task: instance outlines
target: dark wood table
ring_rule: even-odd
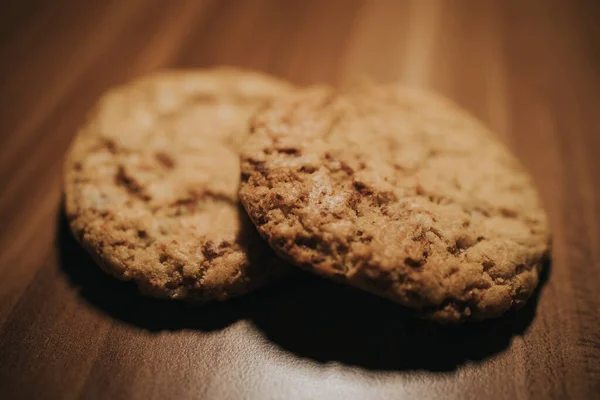
[[[595,1],[428,1],[327,0],[187,1],[136,0],[92,1],[39,1],[7,0],[0,5],[0,398],[107,398],[306,399],[444,398],[459,399],[600,398],[600,387],[600,8]],[[104,89],[161,67],[203,67],[223,64],[263,70],[301,84],[324,82],[340,85],[366,75],[383,82],[396,80],[441,91],[485,121],[513,149],[533,175],[551,219],[554,241],[552,262],[534,299],[521,311],[491,322],[452,328],[440,328],[410,319],[399,306],[310,276],[301,276],[238,300],[194,309],[177,304],[141,298],[133,287],[106,277],[72,239],[61,215],[61,167],[63,155],[84,115]]]

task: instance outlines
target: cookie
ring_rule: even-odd
[[[260,237],[240,205],[237,196],[239,180],[239,145],[246,133],[249,116],[267,102],[293,90],[287,83],[256,73],[227,69],[205,71],[167,71],[143,78],[110,91],[101,98],[77,136],[67,157],[64,174],[66,215],[75,237],[106,271],[121,279],[134,281],[143,293],[154,296],[194,301],[221,300],[243,294],[280,276],[285,268]]]
[[[438,321],[449,322],[496,317],[513,308],[521,307],[536,288],[542,266],[549,250],[549,235],[546,217],[530,178],[516,159],[483,125],[449,101],[429,93],[395,86],[372,86],[359,87],[340,93],[328,88],[306,89],[275,103],[255,116],[251,124],[252,133],[241,151],[242,181],[239,194],[242,203],[261,234],[282,257],[307,270],[360,288],[418,310],[421,315]]]

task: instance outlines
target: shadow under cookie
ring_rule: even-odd
[[[322,363],[335,362],[371,370],[402,371],[417,370],[452,371],[465,362],[485,360],[506,349],[514,336],[523,335],[535,316],[538,297],[550,273],[550,265],[545,265],[538,289],[522,310],[510,312],[501,318],[455,326],[438,325],[414,318],[409,310],[384,299],[305,273],[299,273],[291,279],[284,279],[248,295],[223,302],[215,302],[196,307],[180,302],[149,298],[141,295],[133,283],[119,281],[102,271],[74,239],[69,229],[64,213],[58,214],[57,239],[62,270],[72,285],[78,288],[79,294],[85,301],[115,319],[151,331],[187,329],[209,331],[222,329],[240,320],[249,320],[269,340],[290,354]]]
[[[245,308],[234,299],[223,303],[214,302],[198,308],[182,302],[150,298],[140,294],[134,283],[120,281],[102,271],[89,254],[77,243],[70,230],[64,212],[60,210],[57,220],[57,233],[56,238],[59,251],[60,265],[62,270],[72,285],[78,288],[80,296],[89,303],[112,317],[129,324],[152,331],[187,329],[196,329],[209,331],[224,328],[241,318]]]
[[[272,298],[285,294],[288,285],[296,285],[295,279],[307,274],[285,263],[287,274],[282,274],[277,280],[244,295],[224,301],[212,301],[205,304],[192,304],[181,301],[153,298],[141,294],[134,282],[123,282],[105,273],[75,239],[71,231],[62,207],[57,216],[56,233],[57,247],[59,251],[60,268],[72,285],[78,288],[79,295],[90,304],[114,318],[126,323],[151,331],[190,329],[209,331],[222,329],[252,314],[252,310],[261,308],[263,303],[277,300]],[[239,223],[241,230],[236,239],[244,249],[257,244],[261,239],[246,215],[240,207]],[[261,254],[255,254],[255,258],[260,259]],[[266,261],[272,259],[265,256]]]
[[[546,265],[538,288],[523,309],[510,312],[500,318],[454,326],[440,325],[414,318],[407,309],[388,301],[343,285],[333,283],[316,277],[303,285],[291,288],[269,304],[255,310],[251,317],[255,325],[264,332],[265,336],[280,347],[297,355],[323,363],[334,362],[377,370],[412,370],[451,371],[467,361],[482,361],[507,349],[513,337],[524,334],[535,316],[539,294],[549,275],[551,265]]]

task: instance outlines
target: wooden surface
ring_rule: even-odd
[[[136,0],[92,1],[7,1],[0,4],[0,398],[196,398],[217,399],[518,398],[559,398],[590,399],[600,395],[600,155],[600,7],[593,1],[428,1],[326,0],[186,1]],[[436,89],[449,96],[489,124],[516,153],[535,178],[550,216],[554,237],[553,260],[536,297],[523,311],[489,323],[452,329],[433,327],[408,319],[400,308],[378,299],[310,277],[287,282],[236,301],[196,309],[140,298],[132,286],[108,279],[74,243],[60,214],[62,157],[86,111],[105,88],[164,66],[202,67],[222,64],[237,65],[266,71],[304,85],[322,81],[340,85],[363,75]]]

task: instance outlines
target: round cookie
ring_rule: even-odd
[[[238,148],[246,133],[249,116],[266,102],[292,91],[287,83],[260,74],[230,69],[203,71],[167,71],[143,78],[110,91],[101,98],[74,141],[65,165],[65,205],[67,218],[77,239],[106,271],[121,279],[134,281],[144,294],[201,302],[213,299],[221,300],[243,294],[272,280],[282,274],[285,268],[260,237],[238,202],[237,193],[240,173]]]
[[[450,322],[499,316],[510,309],[522,306],[535,289],[550,243],[547,220],[531,181],[518,162],[486,128],[452,103],[429,93],[393,86],[362,86],[340,93],[328,88],[306,89],[273,104],[256,115],[251,122],[252,133],[241,151],[242,181],[239,194],[242,203],[261,234],[280,255],[300,267],[388,298],[420,311],[421,315],[439,321]]]

